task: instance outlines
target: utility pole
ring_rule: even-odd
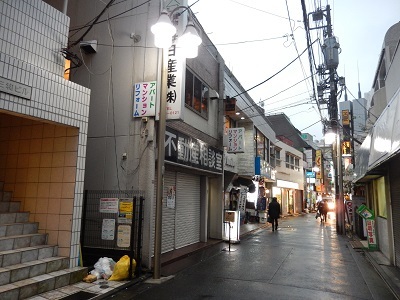
[[[335,172],[335,190],[336,212],[336,229],[338,234],[344,234],[344,213],[343,190],[343,178],[341,144],[341,139],[340,128],[338,120],[337,90],[336,70],[339,62],[338,57],[338,53],[339,45],[336,40],[336,39],[332,34],[332,30],[330,10],[330,6],[327,4],[326,13],[327,26],[325,44],[325,63],[329,71],[329,82],[330,92],[328,106],[328,110],[331,128],[336,134],[336,140],[333,144],[333,160]]]
[[[318,94],[317,104],[322,105],[327,105],[329,119],[328,126],[336,135],[336,139],[332,146],[332,157],[335,175],[335,190],[336,212],[336,228],[338,234],[345,234],[344,215],[343,188],[342,154],[341,151],[341,132],[338,120],[338,114],[337,95],[338,89],[337,84],[339,80],[336,70],[339,63],[339,44],[332,32],[331,16],[330,11],[330,5],[327,5],[325,9],[317,9],[317,11],[310,13],[314,21],[322,21],[325,16],[327,25],[310,28],[309,24],[308,15],[306,18],[305,5],[305,1],[301,0],[306,31],[307,31],[307,41],[309,41],[309,30],[318,29],[323,29],[324,37],[324,45],[321,47],[324,55],[324,65],[318,67],[318,72],[323,79],[318,84],[317,88]],[[329,97],[323,97],[328,93]],[[327,78],[322,77],[327,76]]]

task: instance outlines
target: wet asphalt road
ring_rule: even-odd
[[[137,300],[152,299],[270,299],[396,299],[365,257],[363,251],[354,249],[350,246],[348,236],[337,236],[333,213],[326,223],[321,224],[312,213],[300,216],[281,219],[278,231],[272,232],[270,226],[242,237],[240,243],[231,246],[232,251],[221,251],[228,248],[227,243],[221,243],[161,269],[163,275],[174,275],[172,279],[158,284],[141,283],[121,291],[110,299],[133,299]]]

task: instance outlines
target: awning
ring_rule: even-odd
[[[400,124],[400,113],[398,113],[400,106],[400,89],[398,89],[394,96],[384,110],[363,142],[360,148],[357,152],[355,164],[355,173],[357,176],[354,180],[354,182],[361,181],[365,176],[370,175],[375,172],[376,169],[395,155],[397,155],[400,151],[400,127],[396,124]]]

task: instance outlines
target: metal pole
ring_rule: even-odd
[[[69,0],[64,0],[63,3],[63,8],[62,12],[66,15],[67,15],[68,1]]]
[[[164,169],[165,147],[166,116],[167,82],[167,67],[166,63],[168,58],[168,49],[161,49],[162,53],[161,68],[162,66],[161,81],[161,88],[160,103],[159,116],[157,140],[158,153],[157,162],[157,180],[156,203],[155,226],[154,249],[154,266],[153,279],[160,279],[161,271],[161,255],[162,233],[162,205],[163,201],[164,179]]]
[[[340,207],[338,218],[339,216],[339,222],[340,234],[345,234],[344,210],[343,186],[343,171],[342,158],[341,143],[340,130],[338,126],[337,133],[337,160],[338,158],[337,167],[339,173],[338,180],[338,199],[340,204],[339,209]]]

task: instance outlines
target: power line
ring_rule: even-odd
[[[246,93],[255,88],[263,84],[273,78],[279,74],[288,67],[294,62],[298,59],[299,59],[302,54],[304,54],[305,50],[306,52],[308,48],[308,46],[303,52],[289,63],[284,67],[280,70],[265,80],[258,84],[232,97],[236,97],[242,94]],[[316,40],[315,40],[311,45],[314,43],[315,43]]]

